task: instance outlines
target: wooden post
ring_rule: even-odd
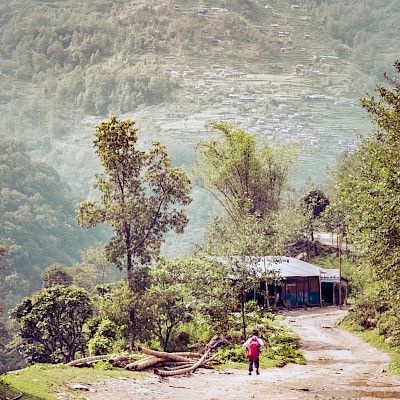
[[[285,286],[283,298],[283,303],[286,309],[287,307],[288,309],[287,305],[287,284],[286,279],[284,284]]]
[[[320,303],[320,307],[322,307],[322,288],[321,277],[319,277],[319,289]]]
[[[334,282],[332,283],[333,293],[333,301],[332,305],[336,305],[336,292],[335,288],[336,289],[335,287],[336,283]]]
[[[342,274],[342,251],[341,246],[342,248],[342,237],[340,232],[339,234],[339,307],[341,310],[342,306],[342,284],[341,280]]]

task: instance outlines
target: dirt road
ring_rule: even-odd
[[[283,400],[324,400],[365,399],[400,399],[400,380],[386,375],[382,371],[386,370],[389,360],[388,356],[362,342],[355,336],[334,327],[335,322],[344,316],[346,312],[333,308],[295,311],[286,314],[285,321],[302,339],[302,345],[308,365],[294,365],[262,371],[259,376],[248,376],[246,372],[233,370],[219,371],[201,370],[190,376],[160,380],[154,376],[141,380],[117,380],[93,386],[95,391],[87,398],[93,400],[119,399],[128,400],[240,400],[254,399]]]

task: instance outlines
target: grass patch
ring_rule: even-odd
[[[392,375],[400,375],[400,350],[399,346],[392,345],[391,343],[385,340],[384,336],[380,335],[378,329],[365,330],[359,325],[353,322],[349,321],[345,319],[340,323],[340,327],[345,330],[358,335],[361,339],[370,344],[374,347],[387,353],[391,356],[392,360],[390,364],[388,372]]]
[[[257,327],[261,337],[265,343],[265,347],[262,349],[260,357],[260,368],[265,369],[275,367],[282,367],[288,363],[305,364],[305,359],[303,354],[299,349],[299,338],[285,326],[281,323],[280,318],[271,314],[261,315],[254,313],[248,313],[249,325]],[[220,369],[226,368],[237,369],[247,369],[247,361],[246,352],[242,347],[238,339],[234,344],[219,350],[219,356],[220,364],[216,367]],[[234,337],[234,333],[230,336]]]
[[[121,369],[83,368],[77,368],[60,365],[37,364],[21,370],[10,372],[0,378],[0,395],[3,391],[7,393],[0,398],[16,395],[15,390],[24,394],[23,399],[30,400],[42,399],[43,400],[57,400],[56,394],[61,392],[69,394],[71,399],[76,399],[81,398],[78,392],[70,388],[67,384],[77,383],[88,384],[98,382],[103,382],[112,378],[134,378],[143,377],[143,374],[138,372],[132,372]]]

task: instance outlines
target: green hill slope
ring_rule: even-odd
[[[303,182],[309,175],[320,181],[341,150],[355,147],[356,131],[370,128],[357,105],[357,98],[376,81],[375,74],[388,68],[399,52],[400,35],[396,27],[399,14],[395,0],[335,1],[307,0],[300,1],[216,0],[137,1],[112,0],[77,1],[11,0],[0,5],[0,133],[24,140],[33,157],[50,162],[73,187],[90,190],[92,178],[98,167],[91,145],[94,126],[112,113],[137,119],[144,143],[156,137],[165,142],[177,163],[189,167],[193,165],[195,143],[207,133],[203,129],[205,121],[218,119],[237,121],[271,142],[301,142],[300,162],[293,173],[296,181]],[[199,188],[195,188],[195,200],[190,208],[191,224],[187,234],[178,244],[170,242],[168,255],[188,249],[199,237],[215,204]]]

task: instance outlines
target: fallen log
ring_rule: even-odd
[[[136,359],[138,361],[140,356],[135,354],[130,354],[132,355],[128,355],[116,356],[115,358],[111,358],[110,361],[110,362],[114,363],[113,362],[127,361]]]
[[[175,354],[175,355],[187,357],[192,358],[199,358],[203,355],[201,353],[195,352],[174,352],[170,354]]]
[[[154,365],[162,361],[164,361],[164,359],[153,356],[152,356],[139,360],[138,360],[125,366],[125,369],[130,370],[134,370],[139,371]]]
[[[173,371],[181,369],[187,368],[193,365],[194,364],[185,364],[181,365],[169,367],[167,366],[166,365],[164,369],[167,371]]]
[[[90,361],[86,362],[78,363],[74,365],[73,366],[77,368],[86,368],[94,366],[92,365],[100,361],[106,361],[104,358],[104,360],[100,360]]]
[[[188,367],[172,371],[168,371],[156,369],[154,369],[154,373],[162,377],[174,376],[189,373],[195,370],[205,363],[206,360],[208,356],[211,351],[210,347],[199,360],[190,366]]]
[[[177,355],[173,353],[163,352],[153,350],[142,347],[139,347],[138,350],[143,353],[152,356],[163,359],[180,361],[184,361],[188,363],[195,361],[195,360],[183,356]]]
[[[137,361],[137,357],[125,356],[119,356],[114,359],[110,360],[110,364],[111,363],[113,367],[120,368],[125,368],[125,366],[134,362]]]
[[[196,361],[194,361],[191,363],[190,363],[183,361],[179,361],[163,360],[157,364],[157,367],[170,367],[186,365],[191,365]]]
[[[102,355],[98,356],[94,356],[78,359],[69,362],[65,365],[72,366],[76,366],[80,364],[91,363],[95,362],[108,360],[113,355]]]

